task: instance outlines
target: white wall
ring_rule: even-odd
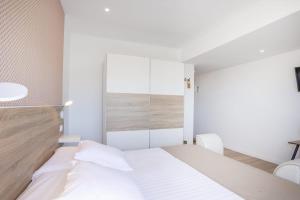
[[[184,140],[187,141],[188,144],[192,144],[193,143],[194,127],[194,65],[192,64],[185,64],[185,69],[184,74],[185,72],[185,78],[190,78],[191,86],[191,88],[187,88],[187,83],[185,83],[184,100]]]
[[[65,21],[65,39],[64,62],[64,101],[69,100],[73,100],[73,105],[67,108],[64,113],[65,123],[65,134],[80,134],[85,139],[92,139],[98,141],[102,141],[102,121],[101,117],[102,113],[102,72],[105,59],[106,53],[114,53],[139,56],[146,56],[159,59],[172,60],[178,61],[180,58],[180,51],[177,49],[154,46],[115,40],[107,39],[84,34],[84,29],[80,30],[80,27],[74,28],[70,17],[66,16]]]
[[[199,92],[195,96],[195,125],[196,133],[214,132],[220,134],[226,147],[250,155],[273,162],[279,163],[290,159],[294,146],[286,144],[291,140],[300,139],[300,94],[297,90],[294,67],[300,66],[300,50],[297,50],[258,61],[229,68],[204,74],[198,74],[196,77],[196,84],[199,88]]]

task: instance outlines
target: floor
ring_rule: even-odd
[[[253,157],[233,151],[229,149],[224,149],[224,155],[233,159],[244,163],[260,169],[270,173],[273,173],[274,169],[278,166],[276,164],[269,162]]]

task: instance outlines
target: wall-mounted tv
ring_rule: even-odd
[[[296,67],[295,70],[297,82],[298,90],[300,93],[300,67]]]

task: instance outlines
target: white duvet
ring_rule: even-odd
[[[214,200],[235,200],[242,199],[241,197],[220,185],[181,161],[177,159],[162,149],[156,148],[154,149],[149,149],[125,152],[126,157],[131,166],[133,167],[134,171],[130,172],[140,188],[146,200]]]
[[[120,172],[130,176],[134,181],[146,200],[218,200],[237,200],[242,198],[195,170],[191,167],[183,162],[177,159],[162,149],[157,148],[153,149],[149,149],[124,152],[126,159],[134,170],[129,172]],[[48,169],[44,173],[36,177],[19,199],[34,200],[41,200],[52,199],[60,194],[64,188],[66,183],[66,177],[69,171],[70,170],[52,171],[49,169],[57,170],[57,167],[45,166],[41,169]],[[64,159],[62,160],[56,159],[58,167],[59,166],[67,161]],[[47,162],[45,165],[55,164],[55,162]],[[65,151],[66,155],[70,153],[69,151]],[[62,152],[67,149],[61,149]],[[96,189],[100,188],[95,185]]]

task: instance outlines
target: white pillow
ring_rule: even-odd
[[[63,192],[69,170],[63,170],[59,171],[56,171],[42,174],[32,181],[30,184],[23,193],[19,196],[17,200],[52,200],[57,197]]]
[[[130,177],[128,173],[94,164],[89,162],[78,162],[68,175],[66,184],[63,192],[57,200],[122,200],[142,200],[144,199],[138,187]]]
[[[34,173],[32,177],[32,179],[34,179],[41,175],[41,174],[55,171],[64,170],[71,170],[74,165],[76,161],[74,160],[74,156],[78,149],[78,147],[62,147],[58,148],[50,159],[45,163],[36,171]]]
[[[91,141],[86,141],[88,140],[80,142],[78,151],[75,155],[75,159],[82,161],[92,162],[103,166],[124,171],[131,171],[132,169],[127,162],[123,153],[123,152],[116,148],[101,144]]]

